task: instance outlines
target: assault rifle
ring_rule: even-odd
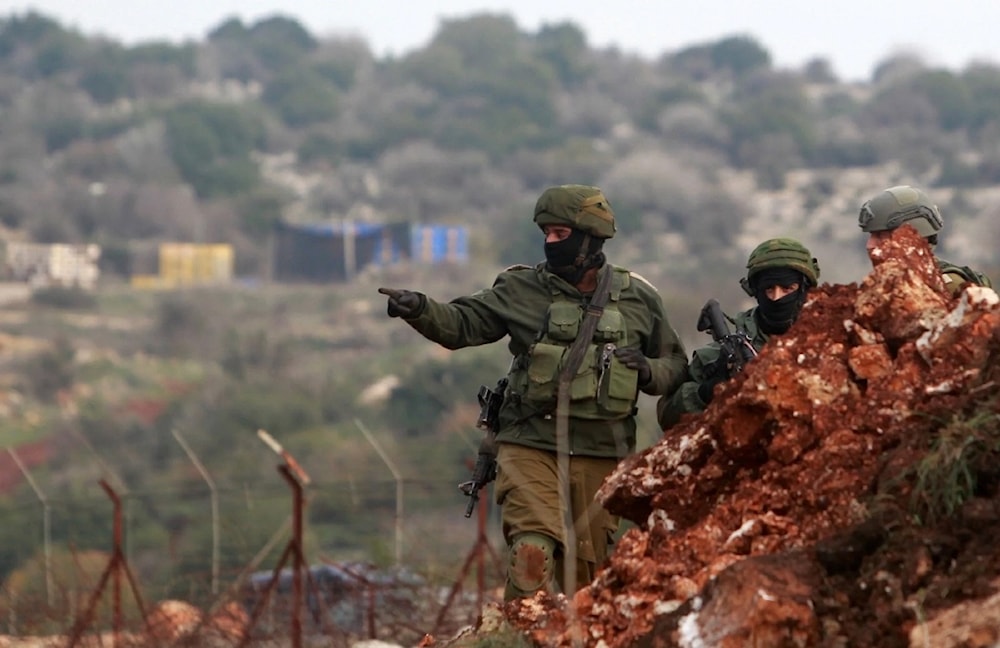
[[[459,489],[470,498],[465,514],[466,518],[470,517],[479,499],[479,491],[496,478],[497,473],[495,437],[499,427],[499,413],[509,379],[505,377],[499,380],[494,390],[482,384],[477,395],[480,406],[480,411],[476,426],[486,432],[479,446],[477,459],[470,481],[459,484]]]
[[[717,300],[709,299],[703,308],[698,320],[697,331],[709,331],[716,342],[720,345],[721,357],[725,359],[725,363],[730,375],[741,372],[749,361],[757,355],[756,351],[748,334],[738,328],[734,334],[730,332],[726,319]]]

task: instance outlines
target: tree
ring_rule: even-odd
[[[729,69],[737,78],[742,77],[755,70],[769,68],[771,64],[771,57],[769,52],[754,38],[750,36],[732,36],[721,40],[710,46],[711,58],[717,69]]]
[[[914,77],[911,81],[916,91],[925,97],[935,109],[940,127],[947,131],[954,131],[965,126],[974,118],[972,96],[963,79],[947,71],[939,70],[922,73]]]
[[[787,165],[793,164],[796,157],[810,155],[816,140],[814,113],[799,78],[789,75],[763,72],[743,80],[738,86],[727,109],[723,113],[723,118],[731,133],[730,154],[737,164],[750,167],[755,167],[754,152],[762,150],[759,143],[763,140],[774,140],[775,136],[786,136],[792,146],[775,147],[771,145],[762,147],[772,151],[785,150],[794,157],[787,159]],[[767,163],[773,165],[773,159]]]
[[[670,58],[670,65],[696,79],[703,79],[714,73],[727,72],[735,78],[741,78],[761,69],[769,69],[771,65],[771,54],[753,37],[737,35],[728,37],[712,43],[685,48]]]
[[[262,122],[246,108],[233,105],[205,103],[190,103],[178,106],[165,113],[164,120],[171,156],[182,177],[193,186],[199,197],[237,194],[249,189],[258,182],[258,169],[250,154],[262,143],[264,132]]]
[[[981,64],[971,66],[965,70],[962,76],[969,94],[971,105],[969,126],[978,132],[988,125],[1000,125],[1000,66]]]
[[[108,104],[130,93],[126,59],[122,48],[112,45],[105,45],[100,47],[90,56],[85,59],[79,84],[98,104]]]
[[[575,87],[581,84],[586,77],[590,67],[588,61],[588,46],[586,37],[582,30],[573,23],[566,22],[555,25],[546,25],[542,27],[535,38],[538,55],[551,66],[560,82],[567,87]]]
[[[281,73],[266,86],[262,97],[263,101],[275,109],[286,124],[295,127],[300,127],[331,120],[337,116],[339,105],[339,94],[329,80],[317,71],[309,68],[291,67]]]

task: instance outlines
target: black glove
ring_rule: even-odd
[[[706,404],[710,403],[713,398],[715,386],[729,379],[729,371],[728,366],[724,357],[720,356],[716,361],[706,366],[704,372],[704,380],[699,384],[697,392],[699,397]]]
[[[387,313],[389,317],[401,317],[405,319],[415,318],[421,314],[425,305],[425,301],[421,293],[414,292],[407,290],[402,290],[380,287],[377,292],[388,296],[387,307]]]
[[[625,366],[638,372],[638,384],[641,388],[646,385],[651,381],[652,377],[650,364],[640,349],[636,348],[616,348],[614,354]]]

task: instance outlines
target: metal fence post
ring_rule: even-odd
[[[393,475],[396,483],[395,543],[395,566],[402,566],[402,538],[403,516],[403,478],[400,472],[390,458],[383,450],[361,421],[355,418],[354,423],[386,464]]]
[[[47,605],[51,608],[53,604],[53,581],[51,559],[51,511],[49,502],[16,452],[13,448],[7,447],[8,452],[22,473],[43,506],[43,556],[46,599]]]
[[[172,429],[173,435],[201,475],[208,486],[210,493],[212,524],[212,540],[211,591],[213,595],[217,594],[219,586],[220,542],[219,510],[218,493],[215,483],[204,466],[177,429]]]

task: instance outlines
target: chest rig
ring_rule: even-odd
[[[638,372],[625,366],[614,354],[615,349],[636,342],[630,339],[625,321],[619,309],[621,292],[628,287],[630,279],[627,271],[612,269],[613,275],[608,299],[592,337],[585,347],[583,358],[570,384],[570,416],[583,419],[612,420],[632,415],[637,395]],[[540,412],[553,412],[558,391],[559,376],[567,362],[570,348],[578,336],[586,312],[584,303],[553,288],[552,299],[537,340],[515,363],[510,374],[510,386],[521,395],[521,399]]]

